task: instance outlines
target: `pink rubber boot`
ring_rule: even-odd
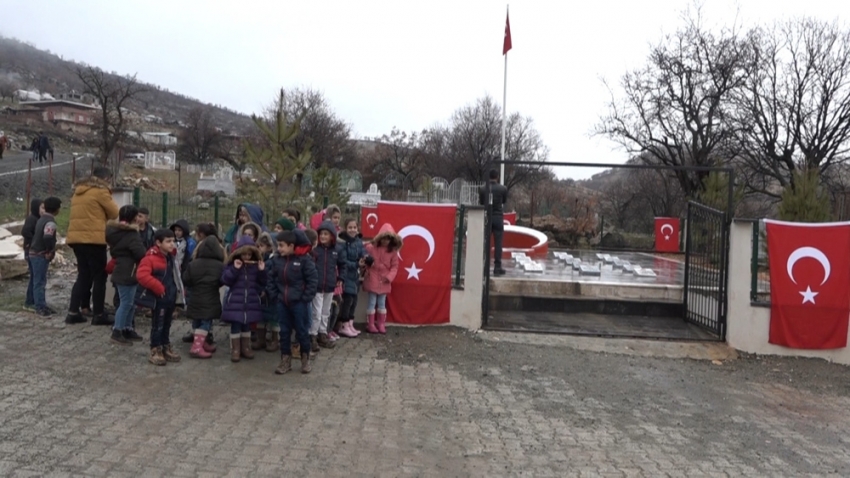
[[[194,334],[194,340],[192,346],[190,350],[190,356],[194,358],[208,359],[213,355],[206,351],[204,347],[206,336],[199,333]]]
[[[383,312],[379,312],[377,315],[377,328],[380,334],[386,334],[386,330],[385,326],[387,318],[387,315],[385,311]]]
[[[376,316],[375,313],[371,313],[367,315],[367,332],[371,334],[376,334],[380,331],[376,328],[375,323]]]

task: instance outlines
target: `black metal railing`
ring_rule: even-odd
[[[685,320],[712,332],[722,340],[725,334],[726,320],[726,300],[727,294],[729,226],[726,213],[689,201],[687,219],[684,300]]]

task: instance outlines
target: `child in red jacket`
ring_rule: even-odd
[[[181,358],[172,348],[169,340],[171,324],[176,303],[180,273],[175,264],[173,253],[175,246],[175,233],[169,229],[160,229],[155,232],[153,245],[139,264],[136,274],[140,292],[136,298],[136,303],[141,306],[151,308],[153,312],[150,339],[151,351],[149,357],[149,362],[155,365],[164,365],[168,362],[179,362]]]

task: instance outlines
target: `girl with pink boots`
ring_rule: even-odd
[[[360,269],[365,265],[364,260],[366,253],[358,228],[356,219],[346,219],[344,223],[345,229],[339,233],[340,257],[346,265],[341,277],[343,281],[343,288],[342,299],[337,321],[337,333],[342,336],[349,337],[356,337],[361,333],[354,328],[354,315],[357,304],[357,299],[359,288]]]
[[[398,271],[398,252],[403,245],[402,238],[396,234],[392,226],[388,223],[383,225],[370,244],[365,245],[367,255],[364,261],[366,268],[366,274],[363,284],[363,289],[369,293],[367,309],[367,332],[374,333],[386,334],[385,324],[387,319],[386,299],[391,290],[391,285]]]
[[[191,319],[194,333],[194,338],[190,352],[190,357],[205,359],[211,357],[216,348],[208,339],[213,320],[221,316],[222,310],[219,292],[225,257],[224,248],[218,240],[216,228],[211,223],[197,225],[196,236],[199,242],[193,253],[192,259],[182,277],[183,283],[187,288],[192,297],[187,307],[186,316]]]

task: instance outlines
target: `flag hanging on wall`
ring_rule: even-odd
[[[771,309],[769,343],[798,349],[830,349],[846,347],[850,314],[850,229],[850,223],[823,223],[819,224],[795,223],[766,220],[766,226],[770,275]]]
[[[403,246],[399,254],[399,269],[388,297],[388,318],[391,322],[407,324],[440,324],[449,322],[452,276],[452,257],[457,209],[455,205],[379,202],[377,207],[381,225],[390,223],[403,240]]]

